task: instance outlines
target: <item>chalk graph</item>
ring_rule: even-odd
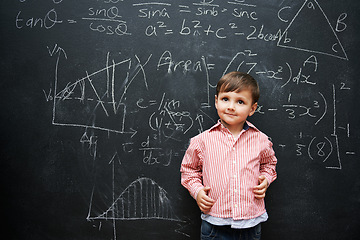
[[[161,219],[173,221],[180,221],[174,214],[167,192],[154,181],[152,179],[143,177],[145,178],[140,178],[131,183],[115,200],[113,204],[103,213],[98,216],[87,218],[90,220],[127,220],[150,219]]]

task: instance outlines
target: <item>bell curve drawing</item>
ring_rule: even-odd
[[[144,177],[138,179],[133,182],[117,197],[112,205],[103,213],[97,216],[90,216],[91,208],[90,204],[88,220],[128,220],[151,219],[158,219],[174,221],[180,221],[180,219],[175,216],[169,199],[166,191],[162,188],[154,181],[149,178]]]

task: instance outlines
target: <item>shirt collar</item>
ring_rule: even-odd
[[[259,131],[253,124],[247,121],[244,124],[243,128],[245,131],[249,129],[250,128],[255,129],[253,130]],[[216,128],[223,127],[225,128],[221,123],[220,119],[219,119],[216,124],[209,129],[209,131],[210,131]]]
[[[245,122],[243,128],[245,131],[249,129],[250,126],[249,126],[247,122]]]

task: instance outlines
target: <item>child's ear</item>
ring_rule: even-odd
[[[251,108],[251,112],[250,110],[249,116],[252,116],[255,112],[257,108],[257,104],[258,105],[256,101],[252,106]]]
[[[216,94],[215,96],[215,106],[217,110],[217,108],[218,96]]]

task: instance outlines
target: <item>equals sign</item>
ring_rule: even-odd
[[[69,19],[67,20],[69,24],[73,24],[77,23],[76,20]]]
[[[157,103],[157,101],[155,100],[150,100],[149,103],[151,105],[156,105]]]
[[[166,31],[165,35],[172,34],[173,34],[173,31],[169,29],[167,30]]]
[[[189,10],[189,6],[181,5],[179,5],[180,8],[184,8],[179,10],[181,11],[179,12],[185,12],[189,13],[192,11]]]

